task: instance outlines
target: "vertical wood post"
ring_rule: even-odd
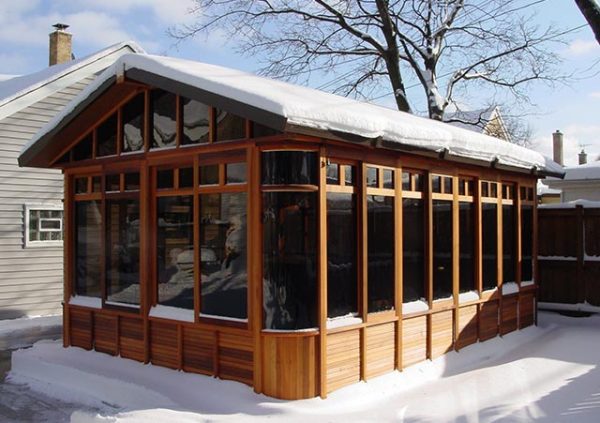
[[[360,311],[363,322],[367,323],[368,317],[368,217],[366,191],[366,183],[367,167],[363,161],[361,168],[360,177],[360,190],[359,190],[361,209],[361,230],[360,234],[362,251],[360,257],[362,282],[361,287],[361,296]],[[360,329],[360,380],[367,380],[366,357],[367,346],[366,343],[366,325]]]
[[[397,318],[395,338],[396,336],[395,349],[395,369],[402,369],[402,313],[403,291],[403,224],[402,201],[402,169],[397,166],[394,172],[394,186],[395,190],[394,205],[394,210],[395,224],[394,229],[395,255],[394,259],[395,263],[395,308]]]
[[[426,257],[426,293],[428,305],[430,311],[433,307],[433,222],[432,185],[432,180],[431,173],[427,171],[426,176],[425,190],[424,194],[425,216],[426,233],[425,235]],[[432,314],[427,314],[427,351],[426,356],[428,359],[432,359]]]
[[[327,284],[328,286],[327,273],[327,194],[326,190],[327,164],[327,153],[325,148],[321,148],[319,153],[319,180],[318,247],[319,254],[318,269],[318,311],[319,333],[319,346],[318,377],[319,391],[321,398],[327,398],[327,300]]]
[[[473,184],[475,190],[473,194],[473,198],[475,209],[474,229],[475,237],[475,268],[476,288],[480,298],[483,290],[483,257],[482,248],[483,250],[482,241],[482,212],[481,189],[481,180],[477,178]],[[482,308],[479,304],[477,315],[477,338],[480,339],[481,331],[481,312]]]
[[[453,192],[452,211],[452,254],[451,258],[452,262],[452,279],[453,283],[452,287],[453,293],[453,345],[455,350],[458,350],[459,325],[460,313],[459,303],[460,263],[460,233],[459,220],[460,216],[459,211],[459,178],[456,174],[452,179]]]
[[[140,310],[143,320],[144,352],[144,362],[147,363],[150,358],[150,325],[148,317],[149,309],[154,300],[152,293],[156,291],[154,288],[155,271],[151,263],[155,263],[151,246],[155,245],[152,234],[153,233],[151,211],[154,207],[151,203],[154,197],[151,193],[149,173],[147,163],[145,162],[141,164],[140,173],[140,191],[139,195],[140,209],[140,226],[139,224],[140,256]]]
[[[70,336],[70,318],[69,301],[73,291],[73,280],[72,275],[74,252],[74,231],[73,226],[74,221],[72,196],[71,193],[72,179],[71,175],[64,174],[64,187],[63,220],[65,237],[63,242],[64,246],[63,253],[63,340],[63,346],[67,347],[71,345]]]

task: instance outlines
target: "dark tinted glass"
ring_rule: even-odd
[[[367,174],[366,176],[367,180],[366,182],[368,187],[373,187],[377,188],[378,186],[378,169],[376,168],[371,167],[367,167]]]
[[[328,165],[327,163],[326,178],[326,182],[327,184],[331,184],[338,185],[340,182],[339,167],[340,169],[339,164],[335,163],[329,163]]]
[[[453,239],[452,234],[452,203],[448,201],[433,200],[433,293],[433,299],[438,299],[447,298],[452,296],[452,269],[452,243]]]
[[[327,283],[328,317],[336,317],[358,312],[357,293],[358,288],[357,279],[357,239],[356,235],[357,227],[356,200],[354,194],[336,193],[329,192],[327,196],[327,244],[328,266]]]
[[[389,169],[383,169],[383,188],[392,189],[394,188],[394,171]]]
[[[152,130],[152,148],[172,147],[176,145],[176,95],[162,90],[153,90],[151,93],[151,115],[152,122],[151,126]]]
[[[441,177],[437,175],[433,175],[431,176],[432,184],[432,192],[437,193],[441,193]]]
[[[490,196],[495,198],[496,197],[498,196],[497,189],[497,183],[490,183]]]
[[[527,205],[522,207],[521,216],[522,221],[521,248],[522,257],[521,268],[521,281],[529,281],[533,280],[532,267],[533,236],[533,206]]]
[[[356,175],[356,167],[351,165],[345,165],[344,168],[344,172],[345,184],[348,186],[354,186],[355,184],[356,178],[355,173]]]
[[[246,138],[245,131],[245,119],[222,110],[216,109],[216,120],[217,124],[216,133],[216,141],[231,140]]]
[[[131,173],[127,173],[124,175],[125,181],[125,190],[128,191],[136,191],[140,189],[140,174],[137,172],[133,172]]]
[[[424,202],[420,199],[412,199],[404,198],[403,204],[403,303],[425,299],[425,236],[424,213]]]
[[[253,125],[253,137],[257,138],[260,137],[275,135],[280,134],[280,132],[276,130],[258,123],[254,122]]]
[[[120,174],[112,174],[110,175],[106,175],[105,180],[105,190],[108,192],[116,192],[120,191]]]
[[[92,179],[92,192],[101,192],[101,177],[99,176],[93,176]]]
[[[502,222],[502,230],[503,238],[502,236],[503,254],[503,283],[516,281],[515,274],[516,262],[515,239],[515,220],[514,207],[511,205],[503,205],[502,208],[503,215]]]
[[[97,128],[97,156],[99,157],[111,155],[115,155],[117,151],[116,147],[117,135],[117,125],[118,121],[116,112]]]
[[[469,203],[461,202],[459,206],[459,243],[460,247],[459,280],[459,292],[466,292],[476,290],[474,274],[474,236],[475,232],[474,219],[474,203]]]
[[[402,189],[407,191],[411,191],[412,190],[411,186],[410,177],[411,176],[409,172],[402,172]]]
[[[90,159],[92,159],[93,141],[92,134],[90,133],[85,137],[74,147],[73,152],[73,159],[76,161]]]
[[[140,93],[124,106],[122,110],[123,134],[123,139],[122,152],[141,151],[144,146],[143,134],[144,130],[144,93]]]
[[[488,290],[497,287],[497,204],[483,203],[482,206],[482,250],[483,258],[482,262],[483,284],[483,289]]]
[[[193,188],[193,169],[192,167],[188,167],[186,168],[180,168],[179,171],[179,188]]]
[[[262,160],[261,183],[267,185],[306,184],[318,185],[318,161],[316,152],[294,151],[274,151],[272,152],[264,152],[262,155]]]
[[[268,329],[303,329],[317,326],[317,259],[316,255],[317,245],[317,220],[316,215],[317,193],[285,192],[263,193],[263,293],[264,327]]]
[[[230,163],[226,165],[226,180],[227,184],[234,184],[245,183],[247,178],[247,174],[246,163]]]
[[[77,295],[101,297],[100,281],[102,252],[101,253],[102,237],[102,224],[101,201],[79,201],[75,203],[75,291]]]
[[[202,293],[201,312],[204,314],[243,319],[247,318],[247,236],[246,213],[246,193],[240,193],[221,194],[200,194],[200,207],[201,289]]]
[[[79,178],[75,178],[75,193],[78,194],[83,194],[87,193],[88,189],[88,178],[86,177],[81,177]]]
[[[420,174],[415,174],[413,175],[415,182],[415,191],[421,192],[423,191],[424,181],[425,180],[424,175]]]
[[[209,142],[209,123],[210,119],[209,110],[209,106],[194,100],[182,98],[183,127],[181,144],[185,145],[203,143]]]
[[[106,199],[105,264],[105,269],[107,293],[107,301],[138,305],[140,300],[139,279],[139,200],[127,199]]]
[[[450,177],[444,177],[444,192],[448,194],[452,194],[453,192],[453,179]]]
[[[489,197],[489,183],[485,182],[483,182],[482,181],[481,186],[482,191],[481,196],[485,197]]]
[[[459,195],[467,195],[466,186],[466,182],[464,179],[460,179],[459,182]]]
[[[157,268],[158,290],[158,303],[170,306],[188,309],[194,309],[194,268],[193,215],[193,200],[192,196],[157,197]]]
[[[394,198],[390,197],[367,195],[368,231],[368,312],[375,312],[394,309],[394,294],[395,290],[394,271]]]
[[[216,165],[205,165],[200,167],[199,174],[199,185],[217,185],[219,182],[219,166],[215,164]]]
[[[174,173],[173,169],[168,169],[164,170],[157,170],[157,188],[162,189],[167,189],[174,188]]]

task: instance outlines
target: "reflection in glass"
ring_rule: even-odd
[[[444,177],[444,193],[448,194],[452,194],[453,192],[453,178],[451,177]]]
[[[402,172],[402,189],[406,191],[410,191],[412,190],[410,176],[411,176],[409,172]]]
[[[128,191],[138,191],[140,188],[140,176],[139,172],[134,172],[130,173],[126,173],[124,176],[125,181],[125,190]]]
[[[144,123],[144,109],[145,97],[144,93],[140,93],[125,105],[122,110],[123,132],[123,152],[139,151],[143,149],[144,143],[143,137]]]
[[[533,275],[532,255],[533,247],[533,206],[529,205],[523,205],[521,212],[522,225],[521,232],[522,230],[521,239],[521,252],[522,256],[521,267],[521,281],[533,281]]]
[[[200,194],[200,218],[201,292],[202,296],[201,305],[201,312],[205,314],[226,317],[243,319],[247,318],[247,248],[246,193],[223,193],[221,194]]]
[[[340,181],[339,172],[339,164],[335,163],[329,163],[328,165],[327,163],[326,176],[326,183],[329,184],[339,185]]]
[[[246,138],[245,129],[245,119],[238,116],[216,108],[216,120],[217,124],[216,131],[216,141],[231,140]]]
[[[134,305],[138,305],[140,300],[139,279],[139,201],[131,199],[106,199],[106,218],[105,244],[106,248],[105,259],[107,297],[108,301]]]
[[[403,302],[405,303],[425,299],[425,236],[424,213],[424,202],[420,199],[403,198],[403,205]]]
[[[101,176],[93,176],[92,179],[92,192],[101,192]]]
[[[262,153],[261,183],[265,185],[307,184],[318,185],[318,161],[316,152],[296,151],[274,151]]]
[[[247,174],[246,163],[228,163],[226,166],[226,184],[236,184],[245,183],[247,178]]]
[[[367,167],[367,174],[366,176],[367,180],[366,182],[368,187],[373,187],[377,188],[378,186],[378,169],[376,168],[371,167]]]
[[[316,216],[317,192],[271,192],[263,194],[263,291],[264,329],[303,329],[317,326],[317,262],[316,254],[317,220]]]
[[[433,300],[447,298],[452,296],[452,272],[453,268],[452,263],[452,202],[448,201],[432,200],[433,210]]]
[[[256,122],[253,122],[253,137],[255,138],[280,134],[280,132],[264,125],[262,125]]]
[[[357,253],[356,238],[357,224],[356,199],[354,194],[340,193],[329,193],[327,195],[327,253],[328,264],[327,285],[328,317],[335,317],[358,313],[357,291],[358,287],[357,280]]]
[[[176,95],[172,93],[158,89],[151,91],[151,112],[150,116],[152,120],[151,124],[152,132],[152,148],[172,147],[176,145]]]
[[[120,174],[109,174],[111,175],[106,175],[105,180],[105,190],[108,192],[116,192],[120,191]]]
[[[515,247],[515,236],[514,207],[511,205],[503,205],[502,208],[503,215],[502,222],[502,235],[503,257],[503,283],[515,281],[516,256]]]
[[[78,177],[80,178],[75,178],[75,194],[83,194],[87,193],[88,189],[88,178],[86,177]]]
[[[394,197],[367,195],[368,241],[368,313],[394,309],[395,276],[394,267]]]
[[[92,159],[93,141],[92,133],[90,133],[81,140],[73,149],[73,160],[77,161],[81,160]]]
[[[183,107],[183,130],[181,144],[185,145],[203,143],[207,143],[209,140],[209,123],[210,117],[209,110],[209,106],[195,100],[182,97],[181,99]]]
[[[474,203],[461,202],[459,205],[459,247],[460,251],[459,276],[459,289],[460,293],[476,290],[474,268],[474,236],[475,232],[474,219]]]
[[[441,193],[441,176],[437,175],[433,175],[431,176],[432,192],[437,193]]]
[[[75,206],[75,294],[96,297],[101,297],[101,256],[102,224],[101,201],[77,201]]]
[[[217,185],[219,182],[219,165],[215,164],[216,165],[204,165],[200,167],[199,172],[199,185]]]
[[[383,188],[389,189],[393,189],[394,187],[394,171],[390,169],[383,169]]]
[[[486,290],[497,288],[497,226],[497,205],[490,203],[482,203],[482,253],[483,257],[482,262],[483,284],[483,289]]]
[[[193,196],[176,196],[172,197],[157,197],[157,257],[158,303],[165,305],[188,309],[194,309],[194,261],[193,218]]]
[[[349,186],[353,186],[355,185],[356,175],[355,177],[356,171],[356,167],[352,165],[344,165],[344,171],[345,185]]]
[[[117,151],[116,147],[117,133],[117,113],[114,113],[98,127],[96,131],[97,137],[97,157],[112,155],[115,155]]]

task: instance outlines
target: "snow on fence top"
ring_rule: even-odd
[[[106,89],[106,82],[115,76],[124,72],[129,77],[139,71],[205,91],[280,117],[285,121],[285,129],[296,132],[307,131],[322,131],[341,137],[345,135],[364,138],[379,147],[413,151],[428,151],[445,156],[473,160],[489,166],[500,165],[548,174],[563,176],[562,168],[539,153],[495,138],[410,114],[296,85],[214,65],[174,58],[150,55],[127,54],[120,57],[112,66],[107,69],[58,115],[44,127],[23,149],[19,161],[25,166],[32,154],[31,147],[40,141],[46,142],[78,113],[78,106],[100,89]]]

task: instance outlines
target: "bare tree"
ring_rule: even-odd
[[[575,0],[575,2],[590,26],[593,32],[598,43],[600,44],[600,7],[596,1],[597,0]]]
[[[507,92],[519,99],[527,99],[527,85],[534,81],[552,81],[555,75],[554,67],[560,59],[546,48],[558,33],[551,28],[539,28],[531,24],[529,17],[523,15],[528,7],[545,0],[483,0],[466,2],[462,0],[195,0],[197,19],[194,25],[179,26],[170,31],[178,40],[223,29],[235,38],[241,53],[258,57],[264,64],[261,73],[289,80],[307,79],[316,72],[335,74],[336,78],[323,86],[341,94],[371,99],[381,93],[382,86],[388,86],[388,94],[393,94],[398,110],[411,111],[411,101],[407,96],[406,81],[415,81],[422,89],[430,118],[442,120],[447,106],[453,103],[457,95],[466,95],[467,88],[488,85],[498,92]]]

